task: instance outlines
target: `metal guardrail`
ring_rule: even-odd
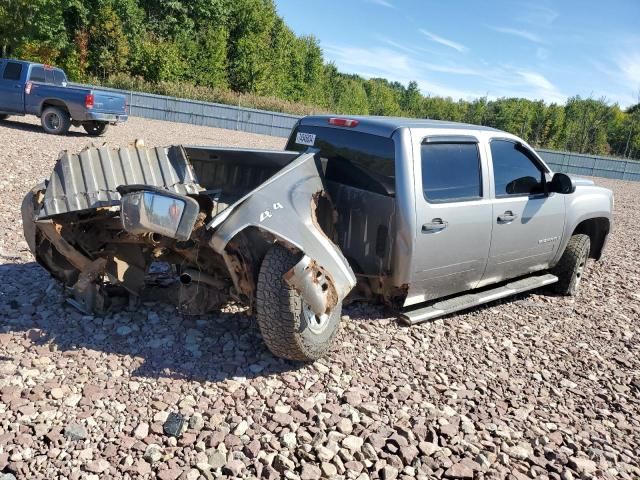
[[[146,118],[160,120],[221,128],[286,138],[300,116],[235,106],[166,96],[134,91],[129,91],[100,87],[100,89],[120,93],[129,97],[130,115]]]
[[[640,181],[640,161],[620,159],[617,158],[555,151],[543,149],[536,149],[538,153],[553,170],[565,173],[608,178],[625,180]]]
[[[129,91],[100,87],[104,89],[120,93],[129,97],[130,115],[139,117],[235,130],[286,138],[300,116],[248,108],[172,97],[141,92]],[[536,150],[554,171],[583,175],[627,180],[640,181],[640,161],[619,159],[615,158],[571,153],[542,149]]]

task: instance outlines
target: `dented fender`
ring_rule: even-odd
[[[313,152],[302,155],[217,216],[206,227],[214,232],[209,245],[225,258],[227,244],[239,233],[249,227],[255,227],[270,233],[284,243],[294,247],[304,253],[302,260],[285,275],[285,280],[301,294],[305,301],[316,314],[326,313],[342,301],[356,284],[356,278],[348,262],[340,250],[322,230],[315,219],[316,197],[325,190]]]

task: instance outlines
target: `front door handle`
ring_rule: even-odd
[[[448,222],[444,221],[440,218],[435,218],[430,222],[423,224],[422,229],[422,233],[429,233],[438,232],[443,230],[448,227]]]
[[[518,215],[509,210],[508,210],[503,213],[503,214],[498,216],[497,220],[501,223],[508,223],[512,222],[518,218]]]

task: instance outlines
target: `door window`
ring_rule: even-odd
[[[544,192],[543,173],[537,164],[514,142],[503,140],[492,140],[490,144],[492,157],[496,197],[523,196],[539,194]]]
[[[8,80],[20,80],[21,76],[22,68],[22,64],[17,63],[13,62],[7,62],[3,75],[3,79]]]
[[[456,202],[476,200],[482,198],[482,180],[480,158],[477,143],[423,143],[421,149],[422,178],[424,197],[430,203]]]

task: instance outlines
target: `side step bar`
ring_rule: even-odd
[[[493,301],[527,291],[555,283],[559,280],[557,276],[550,274],[544,274],[544,275],[532,276],[517,280],[495,288],[475,293],[470,293],[439,301],[417,309],[401,312],[398,318],[405,323],[410,325],[414,325],[425,321],[432,320],[445,315]]]

